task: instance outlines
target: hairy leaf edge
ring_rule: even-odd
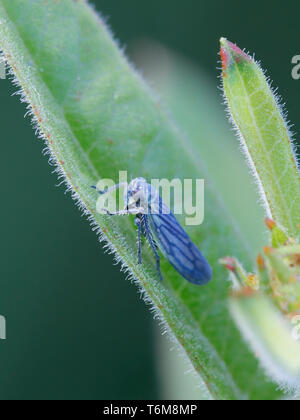
[[[120,270],[126,274],[128,279],[137,286],[140,296],[149,307],[154,319],[158,320],[162,333],[168,335],[170,342],[175,344],[179,350],[179,354],[186,358],[200,376],[199,381],[201,385],[205,384],[212,399],[223,399],[224,395],[219,394],[218,390],[210,383],[208,375],[197,367],[194,362],[192,355],[187,353],[183,342],[179,340],[176,334],[164,316],[163,310],[159,308],[146,285],[146,279],[140,279],[145,275],[136,271],[134,266],[127,262],[123,252],[114,245],[110,239],[108,234],[104,233],[105,229],[95,218],[91,209],[87,205],[76,190],[70,179],[62,166],[59,162],[59,157],[51,147],[43,129],[42,125],[34,111],[34,104],[30,97],[30,92],[25,93],[25,87],[23,87],[20,76],[11,59],[11,54],[1,45],[2,50],[1,54],[7,65],[8,74],[11,78],[13,85],[20,89],[13,95],[19,95],[21,98],[21,102],[27,104],[27,111],[25,115],[31,117],[32,126],[38,138],[42,139],[45,143],[44,155],[48,155],[50,164],[56,168],[53,171],[58,177],[61,186],[63,183],[66,187],[66,193],[70,193],[71,197],[79,209],[83,216],[87,217],[92,229],[96,234],[105,251],[113,255],[115,262],[121,266]],[[231,384],[232,391],[237,399],[247,399],[247,396],[238,389],[233,379],[224,362],[215,349],[206,337],[202,334],[202,338],[206,341],[207,347],[210,347],[210,357],[216,357],[223,374],[227,377],[227,381]],[[144,86],[149,94],[153,97],[153,92],[144,81],[139,73],[133,68],[135,75]],[[105,26],[111,38],[115,41],[112,32],[102,20],[100,14],[95,12],[100,24]],[[189,312],[192,321],[195,325],[195,329],[202,333],[199,325],[195,323],[193,316]],[[123,59],[130,65],[122,50],[118,48]],[[94,6],[91,7],[94,13]]]

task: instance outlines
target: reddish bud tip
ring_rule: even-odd
[[[266,218],[265,221],[266,225],[271,231],[276,227],[276,223],[271,219],[270,218]]]
[[[220,53],[221,59],[223,72],[223,76],[226,77],[226,72],[228,60],[228,56],[224,48],[222,47],[221,46]]]
[[[236,271],[236,267],[235,260],[233,258],[229,257],[225,257],[221,259],[220,262],[222,264],[230,271],[234,272]]]
[[[265,269],[265,262],[261,254],[260,253],[257,257],[257,264],[260,270],[261,268],[261,270]]]
[[[220,41],[221,46],[220,53],[222,62],[223,74],[226,78],[226,71],[232,64],[237,63],[237,64],[243,62],[243,61],[252,62],[252,60],[250,56],[249,56],[236,45],[229,41],[225,38],[221,38]]]
[[[273,249],[274,248],[270,247],[267,246],[263,248],[265,254],[268,255],[272,254],[273,253]]]
[[[233,296],[236,297],[243,297],[247,298],[252,296],[256,293],[255,292],[250,286],[247,286],[238,291],[234,292]]]

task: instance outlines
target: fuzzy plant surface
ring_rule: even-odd
[[[191,141],[177,126],[156,97],[130,65],[101,18],[85,1],[0,0],[0,45],[12,75],[39,135],[46,142],[46,150],[59,175],[101,239],[135,282],[171,337],[185,353],[204,385],[203,399],[276,399],[282,396],[277,384],[296,389],[299,379],[298,343],[290,337],[288,316],[297,309],[297,255],[300,217],[299,176],[287,128],[278,105],[261,70],[251,58],[226,40],[222,39],[223,82],[229,108],[238,130],[266,206],[272,241],[266,249],[266,258],[261,257],[256,270],[251,246],[222,200],[222,191],[216,190],[201,154],[201,141]],[[136,230],[133,217],[111,217],[98,214],[96,210],[97,193],[89,187],[105,177],[118,181],[119,171],[127,171],[130,177],[158,178],[205,179],[205,221],[204,225],[185,227],[192,239],[211,263],[214,275],[212,282],[203,288],[188,283],[162,258],[163,283],[158,280],[153,255],[147,251],[142,265],[137,264]],[[230,271],[231,280],[235,286],[234,294],[221,260]],[[256,275],[248,275],[242,265],[249,271],[257,271]]]
[[[286,391],[291,390],[298,396],[300,381],[300,337],[299,333],[300,309],[300,256],[299,252],[300,220],[300,177],[296,151],[288,122],[280,104],[280,99],[270,86],[259,64],[251,57],[234,44],[222,37],[221,42],[222,77],[225,99],[228,105],[228,112],[239,137],[249,165],[256,180],[267,217],[266,224],[270,231],[269,244],[263,248],[264,255],[258,254],[256,274],[246,272],[240,262],[233,258],[228,257],[221,260],[230,272],[234,290],[230,299],[231,312],[244,337],[257,355],[268,374],[275,381]]]

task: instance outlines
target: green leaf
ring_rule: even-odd
[[[266,205],[267,215],[266,223],[271,232],[271,239],[274,249],[265,246],[266,263],[260,255],[257,260],[259,276],[258,281],[262,291],[269,295],[249,293],[250,288],[244,288],[230,300],[231,311],[236,323],[270,376],[281,385],[289,388],[298,387],[300,375],[299,345],[293,336],[293,330],[288,319],[297,321],[295,317],[299,310],[299,267],[297,250],[299,235],[300,210],[299,173],[296,157],[288,125],[280,107],[278,98],[271,89],[259,65],[248,55],[226,39],[221,39],[222,76],[224,91],[231,117],[239,135],[248,161],[258,182],[259,188]],[[290,258],[284,253],[291,252]]]
[[[245,263],[251,264],[246,244],[207,177],[201,161],[201,141],[196,149],[174,125],[159,103],[128,64],[101,20],[84,1],[50,1],[0,0],[0,44],[28,103],[53,159],[81,207],[91,218],[92,223],[124,266],[135,279],[167,329],[182,347],[205,382],[209,392],[215,399],[274,398],[278,395],[273,384],[266,381],[255,359],[242,340],[230,317],[227,305],[228,284],[224,277],[224,271],[218,263],[219,258],[228,253],[236,255]],[[89,187],[102,178],[118,179],[119,170],[127,170],[131,177],[142,176],[146,178],[206,178],[206,218],[204,226],[188,228],[192,238],[208,258],[214,269],[214,279],[206,288],[199,288],[184,281],[166,261],[162,261],[163,283],[158,282],[152,255],[146,251],[143,265],[137,265],[136,233],[133,221],[131,217],[113,218],[96,214],[97,194]],[[82,285],[88,284],[88,274]],[[101,281],[101,268],[99,268],[99,281]]]
[[[155,88],[162,96],[176,121],[189,137],[194,151],[198,153],[201,160],[209,173],[209,179],[219,193],[240,231],[246,239],[249,246],[249,252],[254,259],[265,243],[264,233],[265,229],[263,208],[258,204],[256,187],[249,176],[249,170],[236,143],[236,137],[228,125],[223,106],[220,100],[220,93],[216,88],[216,80],[192,62],[155,42],[147,40],[135,42],[133,52],[134,59],[142,70],[144,75],[153,83]]]
[[[282,113],[278,99],[269,87],[267,80],[259,66],[252,58],[226,39],[221,38],[221,52],[223,72],[223,82],[224,90],[231,116],[240,136],[242,145],[250,165],[257,180],[262,197],[265,203],[268,216],[273,218],[278,224],[284,228],[289,236],[299,238],[300,231],[298,227],[300,223],[300,178],[295,156],[291,146],[292,141],[288,126]]]

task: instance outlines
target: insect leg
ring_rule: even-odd
[[[144,214],[142,218],[145,230],[146,236],[154,253],[156,261],[156,266],[159,277],[161,281],[163,280],[162,277],[160,266],[160,257],[158,252],[156,243],[152,236],[148,221],[147,215]]]
[[[142,228],[141,219],[137,216],[135,219],[135,223],[138,229],[138,260],[139,264],[142,264],[142,240],[141,242]]]
[[[144,208],[142,207],[136,207],[134,208],[126,209],[114,212],[110,212],[110,211],[104,208],[101,210],[103,211],[107,213],[107,214],[112,216],[115,215],[128,215],[135,214],[133,215],[141,214],[144,212]]]
[[[101,195],[106,194],[116,190],[120,188],[121,186],[126,185],[128,184],[125,182],[121,182],[123,183],[117,184],[109,188],[107,188],[104,190],[99,190],[96,186],[92,186],[90,187],[94,189]]]

